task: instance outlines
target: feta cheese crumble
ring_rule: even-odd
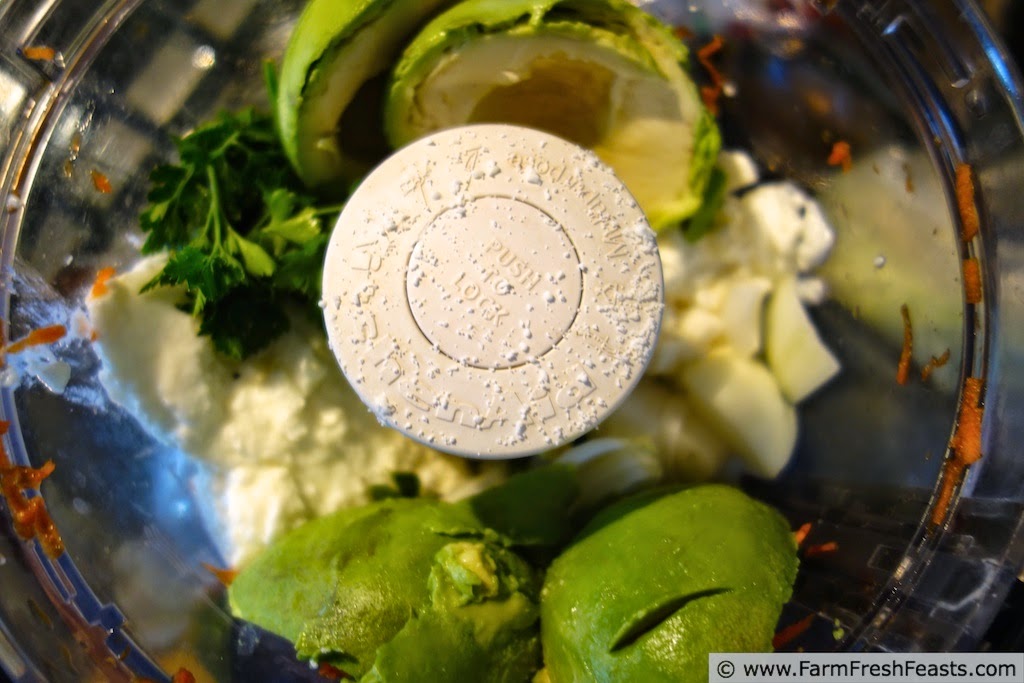
[[[683,480],[703,480],[716,476],[731,453],[743,456],[749,470],[764,476],[775,476],[787,462],[796,442],[795,404],[828,382],[839,370],[839,364],[819,338],[804,310],[806,305],[821,303],[827,297],[827,284],[813,273],[828,258],[836,238],[818,202],[795,184],[786,181],[760,182],[755,161],[743,151],[722,151],[718,166],[726,175],[727,198],[718,215],[715,229],[695,242],[689,242],[681,230],[666,230],[657,234],[666,291],[666,306],[657,348],[642,385],[598,431],[602,436],[649,437],[667,472]]]
[[[279,534],[304,522],[344,507],[365,503],[369,486],[388,483],[393,471],[416,472],[425,492],[449,499],[460,497],[501,480],[505,468],[499,463],[479,464],[439,453],[383,427],[349,387],[320,332],[301,322],[264,352],[242,363],[234,362],[216,353],[208,338],[197,336],[194,319],[176,308],[181,290],[164,288],[140,295],[138,290],[163,267],[163,258],[150,258],[109,282],[107,294],[87,301],[91,320],[99,335],[96,347],[103,363],[100,378],[110,397],[131,413],[155,435],[216,468],[221,520],[228,542],[228,558],[234,566],[242,564]]]

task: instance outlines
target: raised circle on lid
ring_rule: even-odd
[[[364,180],[350,198],[331,235],[324,268],[323,303],[330,345],[348,381],[382,423],[439,450],[470,457],[499,458],[526,456],[556,447],[587,433],[616,408],[634,387],[653,354],[663,310],[663,283],[655,236],[630,192],[594,154],[550,134],[514,126],[486,124],[443,131],[417,141],[393,154]]]

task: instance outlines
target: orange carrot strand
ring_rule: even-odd
[[[27,46],[21,50],[21,54],[27,59],[34,61],[52,61],[56,56],[56,49],[46,46]]]
[[[224,569],[216,567],[207,563],[201,563],[201,566],[215,577],[226,587],[230,587],[234,580],[238,577],[239,571],[234,569]]]
[[[904,385],[908,382],[913,349],[913,329],[909,310],[908,306],[905,304],[901,306],[901,314],[903,322],[903,344],[900,357],[897,368],[897,374],[896,378],[899,385]]]
[[[976,202],[973,171],[970,165],[965,163],[960,163],[956,168],[955,193],[961,221],[961,237],[964,242],[970,242],[980,231],[980,218]]]
[[[37,329],[30,332],[26,337],[7,346],[6,353],[13,354],[18,353],[26,349],[31,347],[55,343],[64,337],[68,333],[64,325],[54,325]]]
[[[777,650],[787,645],[807,631],[812,624],[816,615],[812,613],[800,620],[782,629],[774,635],[772,642],[773,648]]]
[[[808,522],[804,524],[794,532],[794,539],[798,547],[804,543],[812,528],[812,524]]]
[[[849,172],[852,167],[852,160],[851,147],[849,143],[845,141],[838,141],[833,144],[831,152],[828,158],[827,163],[832,166],[841,166],[844,173]]]
[[[98,170],[93,169],[90,173],[94,188],[99,192],[103,194],[108,194],[112,192],[113,188],[107,176]]]
[[[982,283],[980,269],[980,264],[977,258],[968,258],[963,261],[963,282],[966,302],[970,304],[977,304],[981,302],[983,297]]]
[[[830,541],[825,543],[809,546],[804,552],[804,557],[814,557],[833,553],[837,551],[839,547],[835,541]]]
[[[97,298],[107,294],[109,290],[108,283],[116,273],[116,269],[112,267],[103,267],[97,274],[89,294],[89,298]]]
[[[946,349],[939,357],[932,356],[928,363],[921,369],[921,378],[922,382],[927,382],[932,373],[937,369],[947,365],[951,357],[951,353],[950,349]]]

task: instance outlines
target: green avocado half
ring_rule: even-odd
[[[549,568],[541,595],[541,631],[545,664],[552,682],[587,681],[643,681],[647,683],[708,680],[708,652],[769,652],[776,623],[793,587],[798,567],[796,545],[786,520],[776,511],[734,488],[722,485],[706,485],[663,495],[648,494],[624,501],[602,511]]]
[[[476,123],[511,123],[544,130],[594,150],[617,174],[633,194],[656,229],[680,223],[700,209],[721,143],[719,132],[687,71],[688,51],[667,26],[624,0],[465,0],[432,20],[407,47],[393,72],[387,94],[384,128],[393,148],[441,129]]]
[[[574,469],[555,464],[518,474],[502,484],[454,504],[425,498],[389,499],[339,511],[305,524],[279,538],[249,564],[231,584],[228,595],[232,613],[294,643],[298,658],[332,664],[363,683],[398,683],[402,681],[527,683],[540,665],[539,618],[540,573],[525,558],[560,546],[573,534],[567,520],[579,487]]]
[[[341,195],[379,161],[387,150],[381,127],[383,87],[391,67],[409,38],[436,11],[453,4],[454,0],[311,0],[304,9],[290,37],[282,63],[276,106],[279,130],[284,149],[299,175],[308,186],[326,195]]]
[[[363,683],[380,683],[419,680],[458,683],[474,679],[525,683],[540,664],[537,628],[539,583],[533,569],[508,547],[510,541],[481,525],[468,506],[451,505],[428,499],[390,499],[314,520],[283,536],[242,571],[228,590],[232,613],[294,642],[298,658],[332,664]]]

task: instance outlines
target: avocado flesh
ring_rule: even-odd
[[[549,57],[539,57],[531,64],[530,73],[523,80],[490,89],[475,104],[469,116],[469,123],[492,123],[503,122],[547,131],[583,146],[591,147],[599,143],[607,133],[608,122],[606,118],[592,116],[593,111],[607,111],[610,107],[611,92],[614,75],[609,69],[597,64],[569,59],[561,60]],[[566,92],[574,93],[574,97],[566,97]]]
[[[678,223],[698,210],[721,142],[716,125],[701,102],[694,85],[681,68],[686,59],[686,48],[640,10],[609,0],[588,3],[551,0],[513,0],[500,6],[492,0],[467,0],[429,23],[407,48],[394,73],[386,107],[386,133],[395,148],[437,130],[471,123],[504,122],[542,129],[594,150],[617,174],[634,195],[656,229]]]
[[[798,565],[796,546],[786,520],[779,513],[732,487],[708,484],[665,495],[626,500],[602,511],[548,570],[541,598],[541,628],[545,663],[552,681],[707,681],[707,653],[768,651],[781,609],[790,596]]]
[[[359,148],[363,137],[382,139],[382,134],[366,127],[352,131],[339,129],[353,101],[368,82],[388,71],[408,38],[430,16],[454,0],[312,0],[303,11],[290,38],[282,64],[277,109],[281,139],[288,157],[305,184],[327,195],[340,195],[376,163],[376,146]],[[381,117],[376,117],[371,124],[376,128]]]

